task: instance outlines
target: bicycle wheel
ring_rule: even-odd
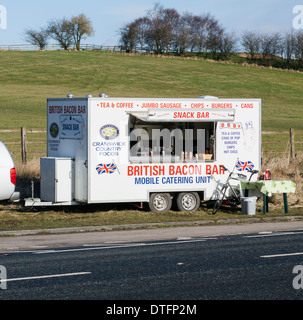
[[[230,202],[230,206],[234,208],[237,208],[241,203],[241,197],[239,189],[235,188],[233,188],[232,191],[233,192]]]
[[[221,198],[216,200],[214,206],[212,213],[212,214],[216,214],[219,209],[220,208],[225,197],[226,192],[227,188],[228,187],[223,187],[222,191],[221,189],[222,196]]]
[[[217,213],[217,212],[221,206],[222,204],[222,200],[219,199],[215,201],[215,203],[212,213],[213,215]]]

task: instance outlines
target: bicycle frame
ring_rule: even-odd
[[[233,171],[228,170],[227,168],[222,165],[220,167],[224,169],[225,171],[229,171],[229,174],[226,181],[223,185],[220,191],[220,192],[222,196],[221,197],[219,196],[215,203],[213,211],[213,214],[215,214],[221,206],[224,200],[228,200],[228,198],[235,201],[236,206],[240,204],[241,202],[241,190],[240,188],[238,195],[236,192],[234,187],[230,184],[230,180],[235,180],[240,181],[247,180],[247,176],[240,173],[237,173],[237,177],[233,177],[235,168],[235,166],[234,165]],[[252,177],[255,173],[258,173],[258,170],[254,170],[250,171],[247,171],[251,173],[249,180],[250,181]],[[227,199],[226,197],[226,193],[228,189],[231,191]],[[218,186],[219,183],[216,181]]]

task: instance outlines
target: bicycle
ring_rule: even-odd
[[[224,201],[225,201],[230,205],[233,207],[237,207],[241,202],[241,197],[240,190],[230,184],[230,180],[245,181],[247,180],[247,176],[243,174],[239,173],[234,173],[235,166],[232,172],[228,170],[225,166],[221,165],[220,164],[220,168],[221,168],[225,171],[229,171],[229,175],[226,181],[223,185],[220,191],[222,196],[218,198],[215,202],[214,208],[213,209],[212,214],[216,214],[219,209]],[[253,175],[259,172],[258,170],[252,170],[247,172],[251,173],[248,181],[250,181]],[[229,196],[227,200],[226,196],[227,190],[231,191]],[[233,175],[237,175],[236,177]],[[218,181],[217,184],[219,184]]]

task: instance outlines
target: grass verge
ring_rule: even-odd
[[[150,212],[144,209],[137,209],[128,205],[111,205],[101,206],[91,205],[74,207],[51,209],[45,209],[41,208],[28,211],[20,205],[12,205],[0,204],[0,231],[45,229],[60,228],[86,227],[93,226],[115,226],[117,227],[132,224],[142,224],[142,228],[146,224],[152,223],[157,225],[158,227],[167,226],[171,223],[185,224],[205,224],[224,223],[230,221],[233,223],[239,223],[243,218],[245,222],[254,221],[256,217],[260,221],[264,221],[265,217],[278,218],[290,216],[299,218],[303,216],[303,207],[290,207],[288,216],[284,213],[283,208],[279,205],[270,205],[269,213],[265,215],[261,212],[262,204],[260,201],[257,206],[257,213],[253,216],[243,215],[240,209],[236,209],[223,208],[215,215],[211,215],[212,207],[202,206],[198,211],[189,213],[185,212],[171,211],[164,213],[156,213]]]
[[[172,211],[165,213],[153,213],[146,209],[138,209],[133,204],[91,205],[76,206],[61,208],[55,208],[49,207],[32,209],[23,207],[22,204],[14,205],[0,204],[0,231],[43,229],[75,227],[99,226],[155,223],[160,225],[172,222],[185,223],[192,222],[215,223],[226,220],[233,219],[241,219],[245,218],[250,219],[257,217],[261,219],[265,217],[285,217],[283,205],[283,196],[279,194],[270,198],[270,212],[265,216],[262,211],[262,200],[258,201],[257,206],[257,212],[255,216],[243,216],[241,210],[232,210],[228,208],[223,208],[216,215],[212,215],[212,206],[208,207],[204,202],[198,211],[188,213],[184,212]],[[289,158],[269,158],[264,160],[262,169],[271,168],[273,180],[291,180],[295,182],[297,187],[296,193],[288,195],[289,215],[293,216],[303,216],[303,200],[301,196],[303,193],[303,155],[291,162]],[[34,196],[39,197],[39,186],[40,170],[39,159],[33,159],[26,165],[19,163],[17,166],[17,185],[16,189],[21,192],[21,198],[31,197],[31,180],[34,180]]]

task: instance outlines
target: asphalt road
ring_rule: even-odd
[[[76,299],[105,300],[229,300],[295,300],[303,298],[303,287],[300,275],[303,268],[303,229],[280,231],[264,231],[248,234],[183,237],[153,241],[89,244],[71,247],[57,246],[45,248],[38,248],[20,251],[7,250],[0,253],[0,273],[1,281],[0,300],[45,300],[72,300]],[[190,308],[184,310],[194,311]]]

